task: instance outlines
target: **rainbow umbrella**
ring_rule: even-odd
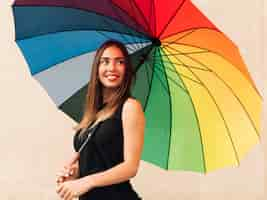
[[[81,1],[75,0],[16,0],[13,6],[16,32],[16,41],[29,65],[30,72],[43,86],[59,108],[75,120],[80,121],[90,72],[90,65],[95,51],[101,43],[108,39],[115,39],[124,43],[129,50],[137,78],[135,83],[132,87],[132,93],[142,103],[146,118],[145,142],[142,159],[167,170],[186,170],[204,173],[228,166],[238,166],[241,160],[260,139],[260,118],[262,99],[239,53],[237,46],[202,14],[189,0],[85,0]]]

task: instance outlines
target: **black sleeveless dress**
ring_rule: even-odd
[[[122,162],[123,162],[123,132],[121,115],[122,109],[123,104],[118,106],[118,107],[114,114],[109,118],[103,121],[98,128],[94,133],[85,147],[82,151],[80,155],[79,163],[80,177],[82,177],[99,172],[104,171]],[[83,195],[79,197],[79,200],[142,200],[135,191],[132,186],[129,179],[127,181],[120,183],[102,187],[97,187],[91,190]],[[74,148],[77,152],[88,134],[86,131],[81,138],[78,135],[80,131],[77,131],[74,136]]]

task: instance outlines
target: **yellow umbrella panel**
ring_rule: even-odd
[[[173,108],[172,113],[172,132],[170,140],[169,169],[175,169],[184,168],[180,155],[182,150],[177,146],[184,146],[184,135],[196,135],[190,137],[198,141],[187,142],[187,145],[199,143],[203,163],[197,163],[204,165],[200,168],[205,172],[211,171],[222,167],[239,165],[240,161],[251,148],[259,141],[259,137],[261,105],[262,99],[255,87],[254,83],[250,77],[235,45],[226,37],[222,33],[215,30],[203,29],[178,34],[164,39],[160,48],[161,61],[166,73]],[[192,107],[191,113],[183,113],[183,115],[193,115],[196,120],[191,120],[191,125],[185,129],[181,130],[180,112],[181,108],[175,104],[179,104],[179,93],[182,91],[177,87],[178,79],[188,96],[188,100]],[[185,154],[189,156],[190,152]]]

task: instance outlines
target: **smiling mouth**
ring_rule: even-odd
[[[119,78],[119,76],[115,75],[109,75],[105,77],[107,79],[111,81],[113,81]]]

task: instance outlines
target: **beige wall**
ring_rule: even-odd
[[[14,42],[14,31],[13,20],[10,6],[12,1],[0,0],[0,92],[1,96],[0,103],[0,119],[1,123],[0,140],[0,198],[13,200],[20,199],[39,199],[59,199],[55,193],[55,174],[68,154],[71,150],[73,132],[70,128],[76,123],[58,110],[42,87],[31,76],[21,53]],[[199,174],[178,171],[174,172],[167,172],[142,161],[138,175],[132,180],[136,189],[146,200],[151,199],[155,200],[210,199],[217,200],[226,199],[263,200],[264,182],[264,160],[266,149],[266,133],[261,144],[256,146],[241,163],[241,167],[224,169],[204,176]],[[241,52],[258,87],[262,92],[267,83],[266,78],[267,70],[263,66],[263,32],[267,33],[263,28],[263,0],[224,0],[194,0],[201,10],[240,47]],[[266,123],[266,108],[263,117]],[[266,124],[261,131],[266,132]]]

